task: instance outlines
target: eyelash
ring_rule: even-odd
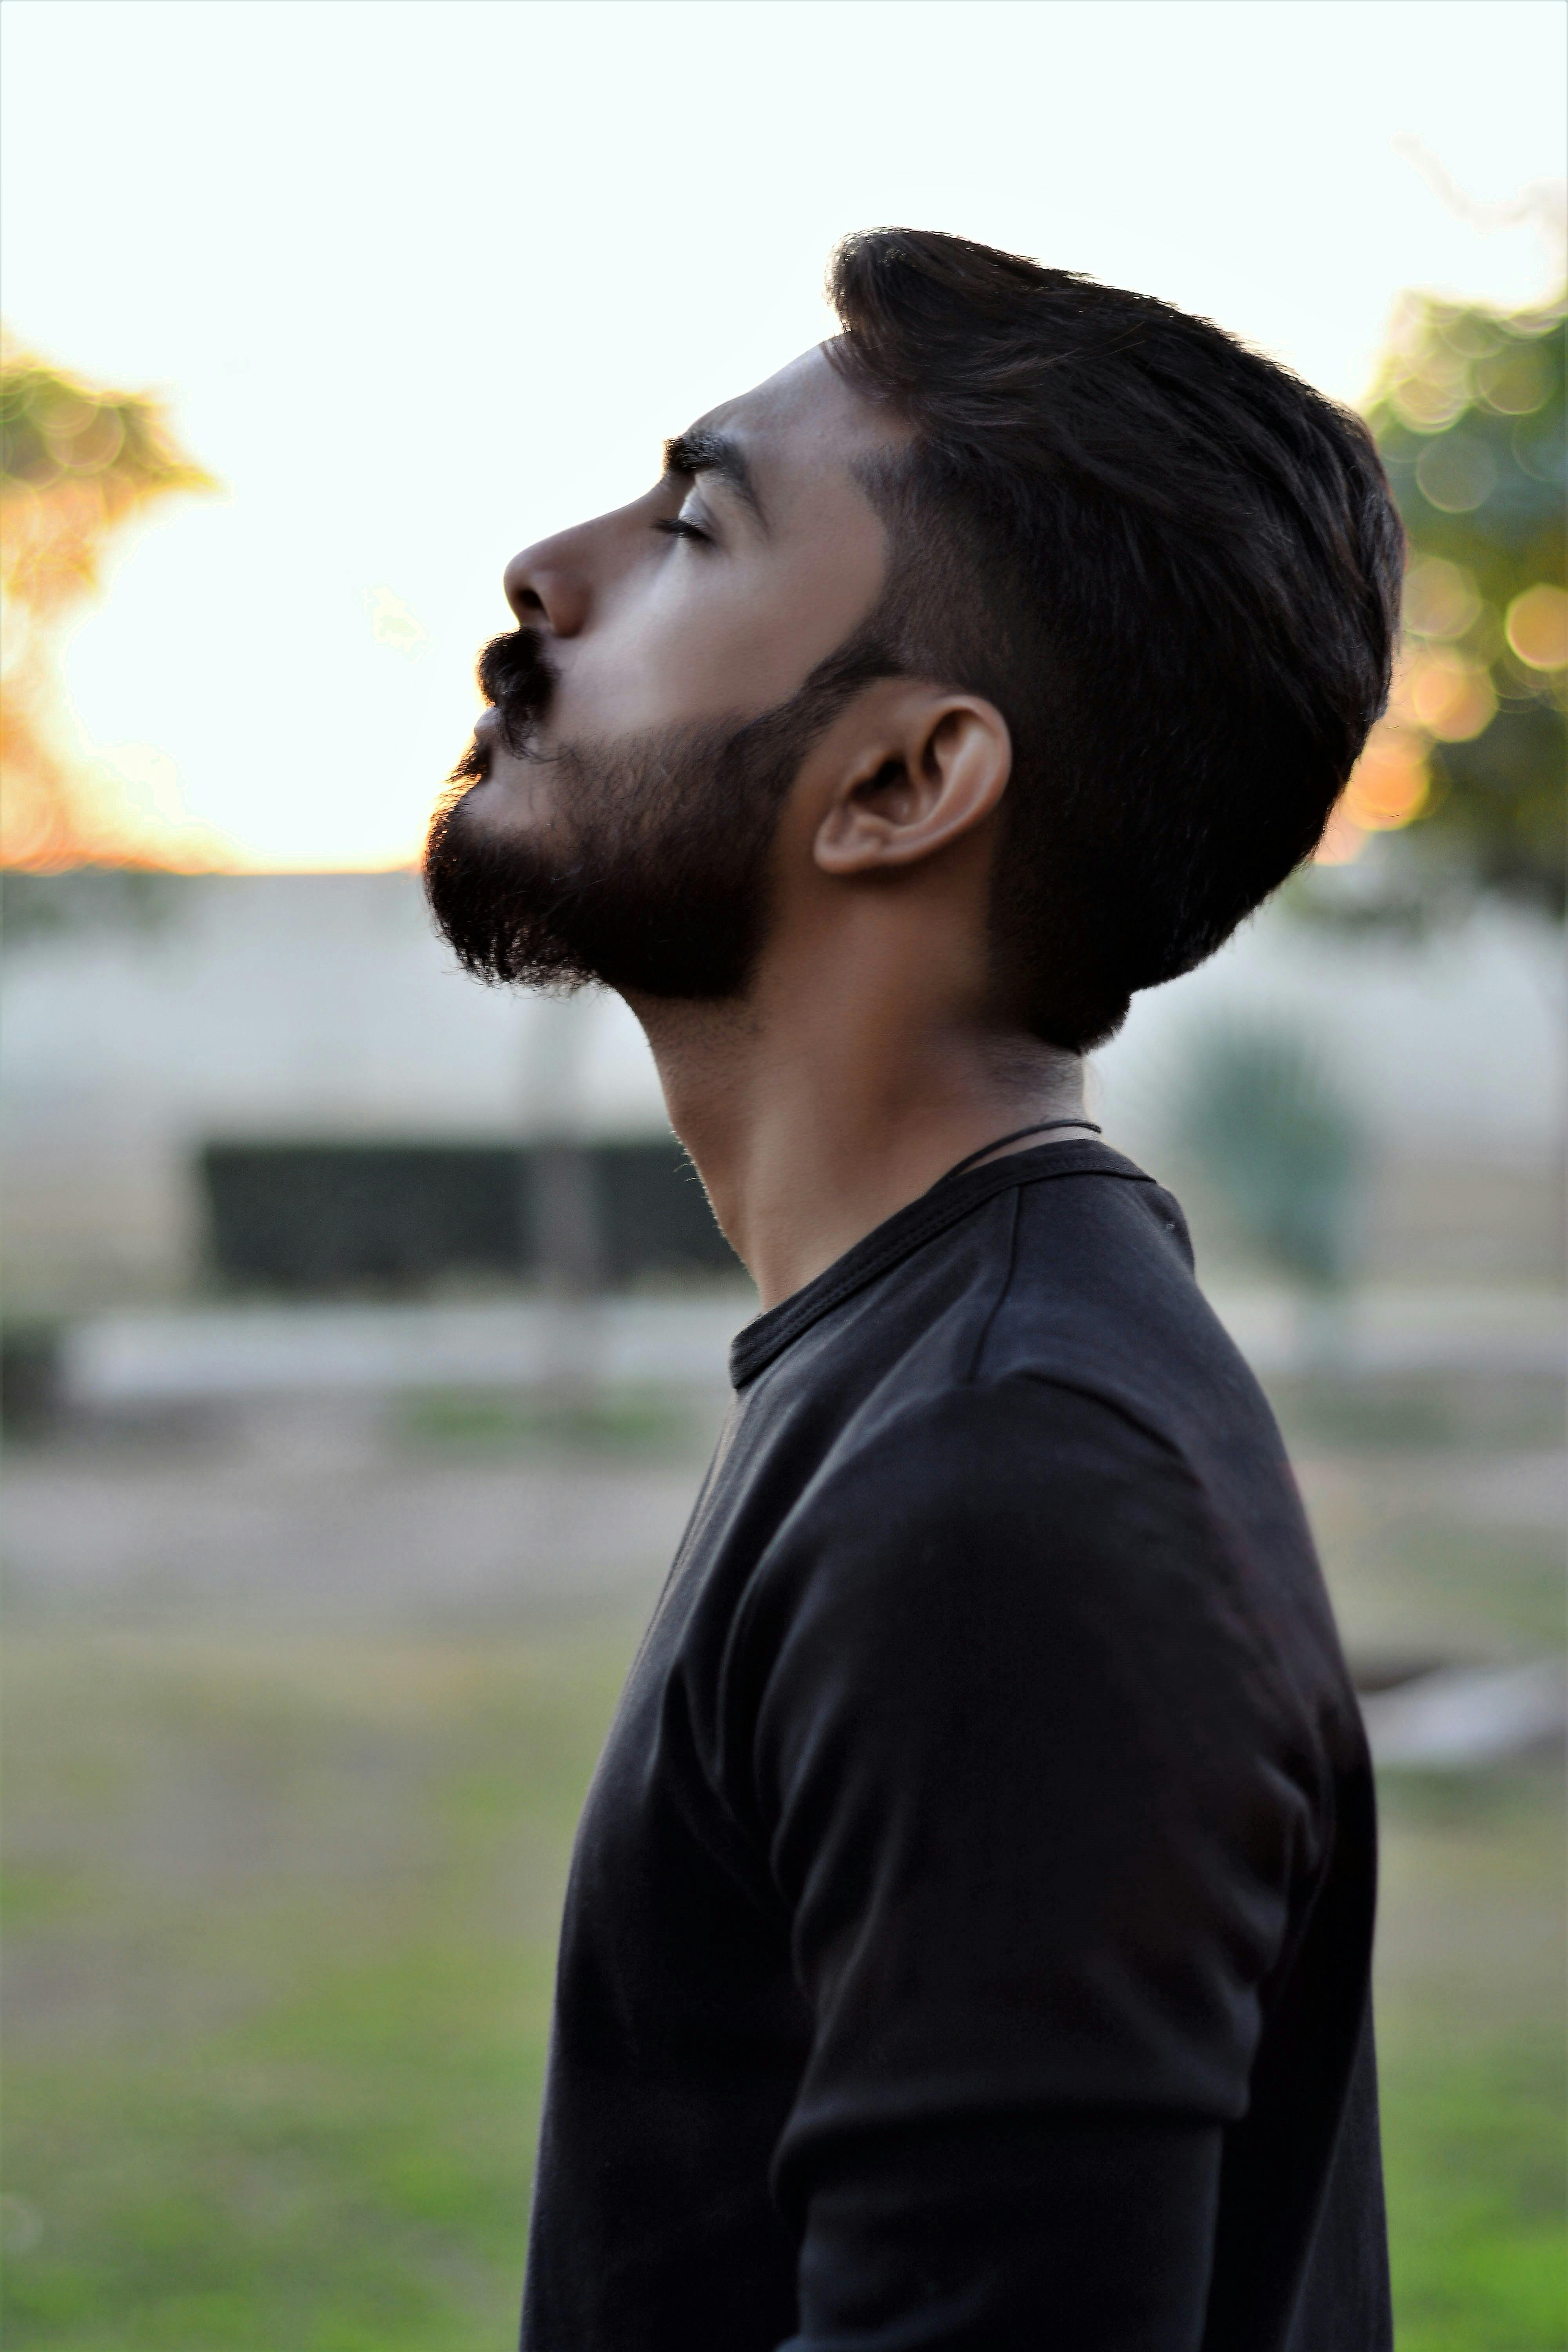
[[[695,525],[678,516],[674,518],[663,518],[657,520],[653,525],[653,529],[668,536],[709,545],[712,544],[710,535]]]

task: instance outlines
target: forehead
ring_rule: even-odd
[[[719,406],[700,420],[700,428],[721,433],[739,446],[765,504],[789,500],[807,491],[846,487],[857,461],[897,451],[911,436],[898,417],[858,393],[831,363],[824,346],[817,346],[742,395]]]

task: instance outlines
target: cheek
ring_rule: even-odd
[[[661,582],[657,593],[629,605],[610,620],[595,655],[595,674],[616,699],[635,696],[639,705],[667,720],[700,719],[766,708],[790,692],[795,683],[788,655],[789,618],[788,604],[759,583],[710,577],[678,583]]]
[[[697,558],[683,566],[685,577],[665,576],[642,595],[626,598],[606,619],[593,646],[585,640],[571,682],[592,695],[607,730],[761,713],[789,698],[820,661],[836,649],[870,606],[878,584],[804,563],[747,576],[736,564],[699,572]],[[563,697],[563,731],[566,731],[567,698]]]

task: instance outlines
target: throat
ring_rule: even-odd
[[[859,1240],[961,1164],[983,1164],[994,1156],[1095,1133],[1084,1115],[1082,1059],[1022,1034],[962,1027],[901,1039],[814,1034],[764,1022],[752,1005],[644,1003],[633,1005],[650,1040],[673,1127],[699,1171],[718,1223],[756,1283],[764,1310],[816,1278]]]

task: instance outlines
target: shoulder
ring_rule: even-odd
[[[1113,1401],[1029,1372],[952,1386],[904,1406],[826,1465],[777,1528],[757,1569],[746,1612],[748,1633],[770,1649],[810,1647],[847,1658],[868,1649],[885,1661],[906,1650],[908,1669],[942,1674],[1020,1648],[1040,1654],[1112,1643],[1130,1672],[1139,1651],[1154,1651],[1177,1673],[1196,1646],[1230,1653],[1250,1649],[1249,1629],[1232,1601],[1226,1531],[1190,1464],[1168,1438]]]
[[[1129,1401],[1061,1377],[1043,1362],[1015,1362],[995,1375],[945,1381],[927,1393],[906,1397],[829,1455],[791,1517],[797,1523],[827,1521],[843,1534],[906,1535],[911,1527],[984,1529],[996,1539],[1014,1534],[1031,1545],[1088,1506],[1099,1525],[1141,1496],[1192,1499],[1194,1475],[1172,1435]]]
[[[833,1690],[851,1710],[1053,1706],[1105,1737],[1116,1722],[1137,1725],[1139,1745],[1175,1755],[1196,1735],[1215,1749],[1289,1748],[1312,1778],[1324,1753],[1357,1745],[1354,1711],[1304,1530],[1304,1565],[1291,1530],[1238,1517],[1173,1437],[1112,1398],[1028,1373],[952,1385],[907,1406],[825,1465],[783,1519],[756,1565],[731,1630],[729,1694],[749,1717],[768,1693],[791,1714]]]
[[[737,1620],[726,1689],[727,1754],[743,1764],[747,1814],[802,1832],[809,1853],[822,1816],[854,1789],[874,1789],[889,1811],[996,1820],[1035,1851],[1074,1852],[1086,1835],[1134,1864],[1203,1822],[1205,1841],[1267,1822],[1271,1850],[1320,1813],[1327,1786],[1324,1745],[1247,1609],[1200,1484],[1180,1454],[1104,1400],[1029,1378],[1013,1377],[928,1399],[819,1482],[776,1533]]]

